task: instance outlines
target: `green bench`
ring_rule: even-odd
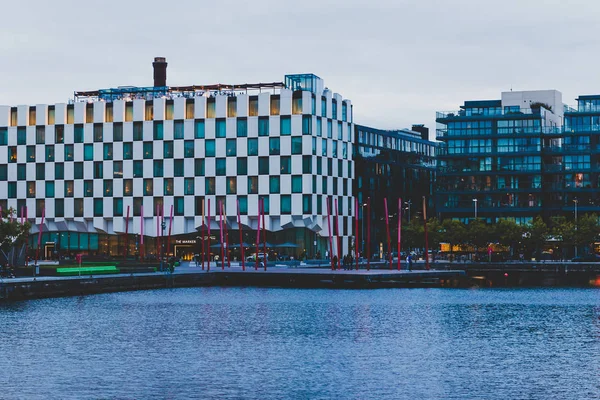
[[[111,266],[104,266],[82,267],[76,267],[72,268],[66,267],[62,267],[56,268],[56,272],[58,276],[72,276],[83,275],[106,274],[115,274],[119,273],[119,269],[115,265]]]

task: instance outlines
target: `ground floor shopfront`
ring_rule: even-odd
[[[134,234],[113,234],[78,232],[43,232],[41,236],[36,233],[30,235],[28,243],[28,255],[33,259],[37,257],[44,260],[73,260],[78,253],[91,258],[136,259],[156,259],[161,256],[174,257],[189,261],[193,260],[196,255],[219,259],[221,255],[221,232],[212,230],[209,238],[207,231],[174,236],[153,237]],[[275,232],[266,231],[266,243],[267,251],[271,257],[316,258],[323,258],[330,253],[329,238],[321,236],[317,233],[305,228],[293,228]],[[241,260],[240,235],[238,230],[230,230],[223,234],[224,250],[228,249],[228,255],[231,260]],[[245,258],[257,252],[256,245],[256,230],[242,230],[242,240]],[[261,233],[258,253],[263,251],[265,239]],[[337,248],[334,237],[333,246]],[[351,243],[345,244],[350,248]],[[340,243],[342,249],[344,244]]]

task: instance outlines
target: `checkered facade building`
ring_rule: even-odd
[[[202,213],[211,214],[211,228],[218,229],[219,205],[222,201],[230,229],[237,229],[237,200],[240,202],[242,226],[256,230],[259,199],[265,198],[266,228],[273,232],[294,228],[306,228],[322,238],[328,237],[327,202],[337,198],[339,230],[344,254],[351,245],[354,209],[352,182],[355,173],[352,157],[354,134],[351,102],[323,88],[321,80],[309,90],[293,90],[287,87],[255,94],[248,92],[207,92],[194,96],[163,96],[156,98],[91,99],[66,104],[0,107],[0,206],[16,208],[19,214],[27,206],[29,221],[37,225],[45,211],[45,232],[58,231],[75,223],[89,232],[116,234],[126,232],[154,237],[160,234],[156,222],[157,207],[163,209],[168,227],[170,210],[173,205],[172,235],[193,234],[203,224]],[[131,215],[126,229],[126,218],[128,208]]]

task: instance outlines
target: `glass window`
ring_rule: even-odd
[[[94,199],[94,215],[95,217],[99,217],[103,216],[103,199],[101,198],[97,198],[99,199]]]
[[[258,116],[258,96],[250,96],[249,99],[249,116]]]
[[[305,194],[302,196],[303,200],[303,214],[311,214],[312,212],[312,195],[309,194]]]
[[[173,195],[174,190],[173,179],[174,178],[165,178],[164,181],[164,195]]]
[[[280,177],[278,176],[271,176],[269,179],[269,187],[270,193],[275,194],[280,192]]]
[[[247,175],[247,158],[245,157],[239,157],[241,158],[237,158],[237,175]]]
[[[152,159],[153,157],[153,142],[144,142],[143,145],[143,158],[146,159]]]
[[[322,139],[322,156],[325,157],[326,157],[328,153],[327,146],[328,142],[327,139]]]
[[[200,139],[206,138],[205,137],[205,123],[204,119],[197,119],[199,120],[195,120],[194,129],[195,134],[195,138]]]
[[[123,216],[123,199],[121,198],[114,198],[113,201],[113,212],[115,216]]]
[[[327,138],[331,138],[330,139],[333,137],[332,134],[332,122],[331,120],[327,120]]]
[[[36,164],[36,180],[44,180],[45,178],[45,164],[41,163],[37,163],[39,164]]]
[[[84,159],[85,161],[89,161],[93,160],[94,151],[93,146],[93,144],[84,144]]]
[[[64,125],[55,125],[55,143],[60,144],[60,143],[64,143]]]
[[[183,177],[184,175],[184,160],[182,159],[178,159],[174,160],[174,176],[177,177]]]
[[[282,136],[291,135],[291,117],[289,116],[281,116],[280,119],[280,133]]]
[[[99,123],[97,123],[93,125],[93,130],[94,142],[102,142],[103,140],[103,124]]]
[[[237,152],[236,148],[237,144],[237,143],[236,139],[227,139],[226,142],[226,155],[229,156],[236,156]]]
[[[20,145],[25,145],[27,141],[26,128],[24,127],[18,127],[17,130],[17,144]]]
[[[103,159],[106,160],[112,160],[113,158],[113,144],[111,143],[105,143],[103,146]]]
[[[281,215],[282,214],[291,214],[291,196],[289,195],[281,195],[280,200]]]
[[[217,176],[225,176],[226,174],[226,159],[224,158],[217,158],[215,164],[215,171]]]
[[[144,140],[143,139],[143,123],[141,122],[134,122],[133,125],[133,140],[138,141]]]
[[[17,180],[25,181],[27,179],[26,172],[26,165],[24,164],[18,164],[17,167]]]
[[[16,186],[16,182],[8,182],[8,198],[16,198],[16,191],[17,193]]]
[[[259,200],[262,200],[263,202],[264,209],[264,213],[267,214],[270,212],[270,204],[269,197],[268,195],[266,196],[259,196]]]
[[[16,163],[17,161],[17,147],[15,146],[9,146],[8,149],[8,159],[9,163]]]
[[[139,178],[143,177],[143,161],[139,160],[135,160],[134,162],[133,160],[133,177],[135,178]]]
[[[284,156],[280,157],[280,173],[283,174],[290,174],[291,172],[291,157],[289,156]]]
[[[124,179],[123,182],[123,195],[126,196],[132,196],[133,194],[133,180],[131,179]]]
[[[121,122],[117,123],[113,123],[113,142],[121,142],[123,139],[123,126]]]
[[[77,143],[83,143],[84,137],[84,132],[83,125],[81,124],[77,124],[75,125],[74,126],[74,142]]]
[[[258,139],[256,138],[249,138],[248,140],[247,138],[247,142],[248,150],[247,148],[248,156],[257,156],[258,154]]]
[[[292,193],[302,193],[302,176],[300,175],[296,175],[292,176]]]
[[[45,182],[45,196],[48,198],[53,198],[55,195],[55,183],[53,182]]]
[[[185,178],[184,181],[184,195],[194,195],[195,193],[195,182],[194,178]]]
[[[184,124],[183,120],[177,120],[175,121],[174,122],[174,139],[183,139],[184,137]]]
[[[125,142],[127,143],[123,143],[123,159],[125,160],[129,160],[133,159],[133,143],[129,142]]]
[[[74,165],[74,179],[83,179],[83,162],[75,162]]]
[[[258,124],[258,135],[261,136],[268,136],[269,134],[269,117],[259,117]]]
[[[186,140],[184,143],[184,157],[189,158],[193,158],[195,155],[195,145],[194,140]]]
[[[268,175],[269,173],[269,157],[259,157],[259,174],[264,175]]]
[[[214,195],[215,193],[215,177],[205,178],[205,194],[208,195]]]
[[[94,179],[103,178],[103,164],[100,160],[99,162],[94,162],[94,166],[93,164],[94,170]]]
[[[62,199],[56,199],[55,202],[55,216],[61,218],[59,217],[64,217],[64,200]]]
[[[228,177],[227,180],[227,184],[226,193],[229,194],[236,194],[237,192],[237,181],[236,177]]]
[[[55,178],[56,180],[60,180],[64,179],[64,163],[60,162],[56,163],[55,164]]]
[[[279,95],[271,95],[270,100],[270,115],[279,115],[280,111],[280,99]]]
[[[302,118],[302,133],[305,135],[312,135],[312,117],[309,115],[304,115]]]
[[[213,139],[207,139],[205,142],[205,156],[208,157],[215,157],[215,140]]]
[[[54,145],[46,145],[45,148],[45,159],[47,162],[51,162],[54,161]]]
[[[36,156],[35,146],[31,145],[33,146],[27,146],[26,150],[27,154],[27,162],[35,162],[35,154]]]
[[[103,192],[105,197],[112,197],[113,195],[113,181],[111,180],[104,180],[103,183]]]
[[[251,194],[258,194],[258,177],[254,176],[249,176],[248,179],[248,193]]]
[[[278,137],[271,137],[273,138],[269,138],[269,154],[272,155],[279,155],[280,153],[280,138]]]
[[[93,197],[93,181],[91,180],[85,180],[84,183],[84,197]]]
[[[153,124],[153,139],[156,140],[162,140],[164,137],[164,131],[163,122],[161,121],[154,121]]]
[[[302,137],[292,137],[291,140],[291,146],[292,154],[302,154]]]
[[[197,176],[204,176],[205,174],[205,160],[203,159],[195,159],[194,171],[194,175]]]
[[[36,129],[36,144],[44,144],[45,142],[45,126],[37,126]]]
[[[302,112],[302,91],[296,91],[293,93],[292,100],[292,113],[296,115],[301,114]]]
[[[226,136],[226,120],[222,118],[220,118],[216,120],[215,127],[215,137],[218,138],[225,138]]]
[[[233,118],[237,116],[237,98],[235,97],[228,97],[227,100],[227,117]]]
[[[174,214],[177,216],[183,216],[184,214],[184,197],[180,196],[174,198]]]
[[[304,174],[308,174],[312,173],[312,156],[303,156],[303,172]]]
[[[174,154],[174,148],[173,141],[167,141],[163,142],[163,152],[164,158],[173,158]]]
[[[248,211],[248,203],[247,196],[239,196],[238,198],[239,204],[240,214],[245,215],[247,215]]]
[[[163,160],[154,160],[153,163],[153,176],[156,177],[164,177]],[[134,175],[135,177],[135,173],[134,171]]]
[[[338,140],[343,140],[343,135],[342,122],[338,122],[338,134],[337,136]]]
[[[247,137],[247,119],[245,118],[237,118],[237,137]]]
[[[122,178],[123,176],[123,162],[121,161],[114,161],[113,164],[113,178]]]
[[[143,192],[145,196],[152,196],[153,194],[153,179],[144,179],[143,182]]]

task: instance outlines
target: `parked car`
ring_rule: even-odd
[[[600,262],[600,255],[596,254],[587,254],[580,256],[576,257],[571,260],[573,262]]]

